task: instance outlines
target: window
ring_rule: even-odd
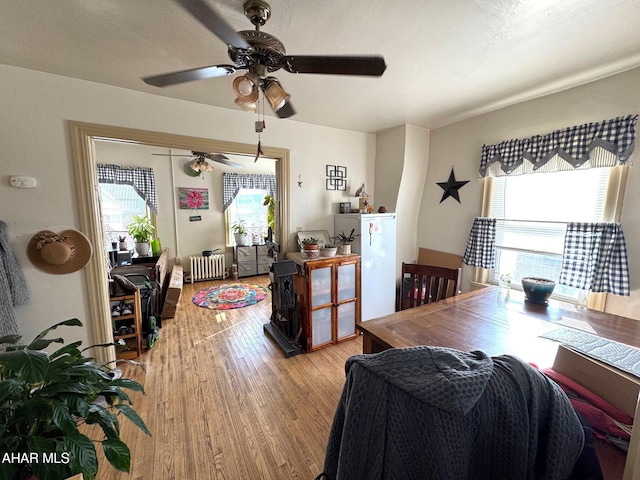
[[[519,285],[523,276],[538,276],[558,281],[561,267],[566,223],[572,221],[591,222],[610,221],[607,203],[608,187],[617,183],[608,181],[614,168],[596,168],[591,169],[488,178],[489,190],[488,203],[485,207],[486,216],[497,218],[496,233],[496,267],[490,274],[489,280],[497,284],[500,274],[511,274],[513,285]],[[562,285],[557,285],[553,295],[582,303],[586,297],[586,292]]]
[[[133,243],[133,239],[128,234],[126,227],[131,221],[131,215],[135,214],[149,217],[155,227],[157,210],[157,197],[155,187],[155,179],[153,169],[144,167],[128,167],[110,164],[96,164],[97,174],[99,185],[99,194],[103,219],[104,238],[105,246],[108,250],[111,242],[118,241],[118,237],[127,236],[127,243]]]
[[[134,240],[128,235],[126,227],[131,221],[131,216],[135,214],[144,216],[148,215],[154,224],[155,217],[148,207],[145,201],[135,190],[132,185],[125,185],[106,183],[99,183],[100,199],[103,218],[103,222],[105,241],[109,243],[114,241],[118,241],[118,237],[126,235],[128,244],[133,244]]]
[[[234,245],[234,239],[231,227],[237,220],[244,220],[248,231],[249,235],[259,235],[262,237],[267,235],[267,216],[268,212],[267,208],[264,204],[264,199],[268,192],[262,189],[240,188],[237,194],[229,206],[226,210],[226,219],[227,241],[227,245]]]

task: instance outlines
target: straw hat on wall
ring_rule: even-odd
[[[65,230],[59,233],[48,230],[42,230],[33,236],[27,246],[27,256],[34,266],[43,271],[54,274],[63,274],[75,272],[83,268],[90,260],[92,253],[92,247],[87,237],[77,230]]]

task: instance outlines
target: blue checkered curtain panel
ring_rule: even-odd
[[[99,183],[108,183],[126,185],[131,185],[141,198],[144,199],[149,208],[156,214],[158,214],[154,172],[152,168],[138,167],[127,167],[109,164],[97,164],[97,174]]]
[[[481,177],[524,174],[604,167],[611,167],[630,163],[630,157],[634,149],[638,115],[629,115],[608,120],[569,127],[543,135],[537,135],[529,138],[508,140],[495,145],[483,145],[481,157],[480,171]]]
[[[266,190],[268,194],[275,197],[276,187],[276,176],[265,174],[247,174],[223,173],[223,211],[229,207],[241,188],[254,189],[261,189]]]
[[[596,293],[611,293],[624,296],[630,296],[630,286],[626,245],[623,232],[619,223],[590,223],[572,222],[567,224],[562,265],[559,281],[558,283]]]
[[[495,218],[477,217],[474,220],[466,246],[462,261],[466,264],[472,266],[491,269],[495,267],[496,220]]]

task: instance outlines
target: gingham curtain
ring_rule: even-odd
[[[158,215],[157,206],[157,200],[155,184],[154,172],[152,168],[138,167],[127,167],[109,164],[97,164],[97,174],[99,183],[107,183],[131,185],[154,213]]]
[[[265,174],[247,174],[223,173],[223,211],[229,207],[241,188],[254,189],[261,189],[266,190],[268,194],[275,197],[276,185],[276,176]]]
[[[477,217],[474,220],[466,246],[462,261],[466,264],[472,266],[486,268],[494,268],[495,264],[496,223],[496,218]]]
[[[529,138],[508,140],[494,145],[483,145],[481,157],[480,171],[481,177],[549,172],[565,170],[616,166],[630,163],[629,159],[634,149],[635,139],[635,127],[639,115],[628,115],[628,116],[570,127],[543,135],[537,135]]]
[[[629,276],[626,245],[623,232],[619,223],[587,223],[573,222],[567,224],[561,273],[558,283],[593,292],[608,293],[625,296],[630,294]]]

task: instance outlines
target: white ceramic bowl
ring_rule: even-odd
[[[337,251],[337,247],[333,247],[327,248],[328,247],[324,247],[320,249],[320,255],[323,257],[331,257],[335,256]]]

